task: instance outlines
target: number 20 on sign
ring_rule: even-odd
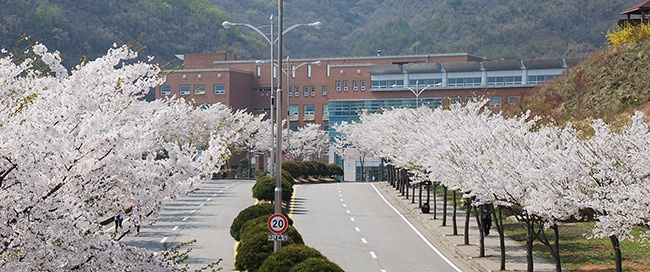
[[[277,213],[272,215],[269,217],[267,224],[270,231],[275,234],[282,234],[288,227],[288,220],[283,214]]]

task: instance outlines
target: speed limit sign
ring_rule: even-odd
[[[282,234],[288,227],[288,220],[283,214],[277,213],[272,215],[269,217],[267,224],[270,231],[275,234]]]

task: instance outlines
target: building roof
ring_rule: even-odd
[[[626,9],[621,12],[621,14],[641,14],[645,12],[646,14],[649,10],[650,12],[650,0],[646,0],[636,5]]]

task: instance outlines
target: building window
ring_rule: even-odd
[[[489,105],[490,103],[490,107],[498,109],[501,109],[501,97],[491,97],[490,100]]]
[[[195,94],[205,94],[206,88],[206,86],[202,84],[198,85],[194,85],[194,88]]]
[[[471,78],[465,78],[465,86],[481,86],[481,78],[479,77],[475,77]]]
[[[303,88],[303,92],[304,96],[305,97],[309,96],[309,88],[308,86],[304,86]]]
[[[314,107],[315,109],[314,105],[304,105],[304,114],[305,116],[310,115],[314,116],[314,110],[315,112]]]
[[[328,118],[329,114],[329,106],[328,104],[324,104],[323,107],[323,117],[325,120],[326,115]]]
[[[290,105],[289,110],[289,115],[292,116],[298,116],[299,114],[299,106],[297,105]]]
[[[507,103],[511,105],[514,104],[519,104],[521,100],[521,97],[519,96],[508,96],[507,101]]]
[[[299,86],[294,86],[294,95],[295,97],[299,97]]]
[[[462,99],[459,97],[455,97],[457,98],[450,98],[450,104],[460,104],[462,103]]]
[[[361,85],[361,89],[363,92],[366,88],[366,84],[365,80],[362,80],[360,81]]]
[[[214,94],[225,94],[225,85],[219,84],[215,84],[214,87]]]
[[[310,92],[311,96],[315,96],[315,87],[316,86],[312,85],[310,87]]]
[[[180,95],[189,95],[191,93],[191,89],[190,85],[180,85],[179,89],[180,91]]]
[[[340,91],[341,89],[341,83],[340,81],[336,81],[336,91]]]
[[[348,91],[348,81],[346,80],[347,81],[343,81],[343,89],[344,91]]]
[[[169,85],[162,85],[160,88],[160,95],[170,95],[171,93],[171,86]]]
[[[488,77],[488,86],[502,86],[505,84],[504,77]]]
[[[358,90],[358,82],[359,81],[355,80],[353,82],[353,90],[356,91]]]
[[[327,95],[327,85],[322,85],[322,94],[323,96]]]
[[[522,83],[522,76],[506,76],[505,79],[505,85],[521,85]]]

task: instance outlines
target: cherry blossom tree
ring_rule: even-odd
[[[303,160],[316,159],[320,159],[329,146],[329,139],[327,131],[323,130],[319,124],[307,124],[291,134],[291,151],[295,157]]]
[[[177,264],[147,250],[123,245],[102,231],[100,223],[136,203],[145,209],[148,221],[154,220],[165,201],[189,190],[219,168],[229,156],[229,147],[246,135],[241,133],[256,117],[242,112],[232,112],[229,108],[217,105],[205,110],[194,107],[184,100],[174,99],[145,102],[141,94],[162,83],[161,70],[158,66],[135,60],[137,53],[124,46],[111,48],[106,55],[90,62],[84,62],[68,72],[60,63],[61,59],[59,52],[50,52],[42,44],[35,44],[32,50],[35,56],[15,64],[14,56],[4,51],[0,61],[0,209],[1,270],[15,271],[20,270],[45,271],[78,269],[85,270],[173,270],[179,268]]]

